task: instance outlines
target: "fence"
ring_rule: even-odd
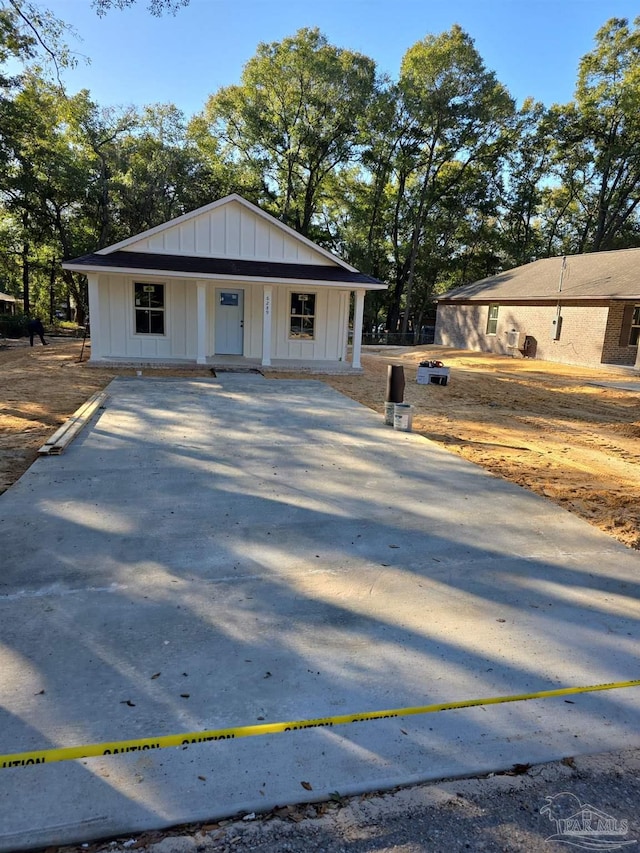
[[[409,346],[428,345],[433,344],[434,340],[435,327],[431,326],[425,326],[418,332],[410,332],[408,333],[383,331],[363,334],[362,339],[362,345],[368,345],[401,346]]]

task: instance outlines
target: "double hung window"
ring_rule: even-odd
[[[315,306],[316,294],[310,293],[291,293],[290,302],[290,319],[289,338],[299,340],[313,340],[315,337]]]
[[[165,284],[152,284],[134,283],[135,318],[135,334],[165,335]]]
[[[497,328],[499,309],[499,304],[490,304],[488,310],[488,315],[486,331],[486,335],[495,335],[497,332]]]

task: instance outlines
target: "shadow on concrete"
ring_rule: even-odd
[[[484,472],[414,435],[390,432],[380,417],[317,382],[286,382],[232,375],[218,380],[115,380],[107,408],[63,456],[39,460],[0,500],[4,539],[0,582],[2,686],[0,753],[352,713],[632,679],[637,671],[639,556],[544,500]],[[278,805],[417,781],[498,769],[512,764],[631,745],[640,728],[636,691],[619,691],[299,732],[285,735],[6,771],[0,778],[5,817],[0,825],[0,850],[44,846],[216,817]]]

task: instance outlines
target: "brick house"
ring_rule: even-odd
[[[534,358],[564,363],[591,366],[606,364],[640,368],[640,248],[542,259],[452,290],[438,298],[435,338],[436,345]]]

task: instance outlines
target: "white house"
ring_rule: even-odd
[[[292,366],[303,365],[329,370],[346,366],[351,292],[355,294],[351,368],[359,369],[365,291],[386,289],[387,285],[364,274],[237,195],[233,194],[154,228],[96,252],[63,263],[63,268],[85,274],[88,280],[92,362],[196,363],[213,365],[231,360],[248,364]]]

